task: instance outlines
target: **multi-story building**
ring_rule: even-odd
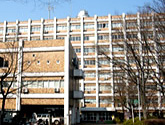
[[[72,123],[73,124],[78,123],[80,119],[79,114],[79,103],[78,99],[81,98],[82,94],[79,90],[79,84],[78,79],[82,77],[82,70],[78,70],[78,59],[74,51],[70,42],[66,39],[67,40],[49,40],[29,41],[25,41],[21,40],[18,42],[6,42],[8,43],[0,42],[0,55],[1,59],[0,68],[0,75],[8,74],[3,81],[4,85],[3,90],[6,91],[10,84],[11,87],[6,100],[5,109],[8,111],[12,111],[16,113],[21,111],[22,114],[28,118],[35,112],[38,113],[50,113],[53,115],[60,117],[64,117],[66,124]],[[2,102],[2,94],[0,97]]]
[[[84,97],[81,101],[81,105],[82,121],[97,121],[101,119],[106,120],[111,120],[112,113],[116,111],[121,111],[121,106],[116,104],[115,103],[115,87],[114,85],[115,81],[113,76],[118,73],[118,75],[121,71],[113,66],[113,65],[105,56],[101,54],[98,50],[103,50],[105,54],[112,59],[122,60],[126,60],[126,49],[124,45],[124,41],[129,37],[129,39],[143,39],[140,33],[141,29],[140,24],[144,25],[149,32],[147,32],[148,36],[152,37],[154,35],[155,31],[153,24],[154,20],[154,14],[148,14],[148,15],[137,13],[138,14],[126,15],[127,14],[118,15],[98,16],[90,17],[86,11],[81,11],[77,18],[72,18],[68,17],[64,19],[57,19],[57,18],[46,20],[48,19],[34,20],[22,21],[16,20],[16,22],[9,22],[5,21],[2,23],[0,23],[0,41],[3,42],[23,40],[32,42],[36,40],[64,39],[66,36],[70,41],[79,59],[79,63],[80,67],[84,72],[84,79],[80,80],[80,88],[84,93]],[[161,99],[161,93],[156,95],[157,100],[156,103],[160,105]],[[162,42],[162,46],[164,46],[164,37],[161,37]],[[160,109],[164,110],[164,104],[162,104]],[[144,24],[143,22],[144,18],[146,20]],[[157,67],[154,68],[157,70]],[[164,20],[164,16],[162,19]],[[148,39],[148,41],[152,41]]]

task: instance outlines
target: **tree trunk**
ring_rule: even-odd
[[[147,111],[146,106],[145,93],[143,93],[141,97],[142,102],[141,100],[142,105],[141,103],[142,107],[143,115],[144,119],[147,119]]]
[[[5,124],[3,122],[3,120],[5,116],[5,103],[6,97],[4,95],[2,102],[2,107],[0,119],[0,125],[1,125]]]

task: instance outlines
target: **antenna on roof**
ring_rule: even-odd
[[[72,2],[73,1],[69,0],[70,8],[70,18],[72,15]]]
[[[50,19],[51,13],[51,11],[55,10],[54,9],[53,5],[51,4],[50,0],[49,0],[48,5],[48,19]]]

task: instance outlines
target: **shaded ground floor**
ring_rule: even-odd
[[[34,112],[38,114],[43,113],[48,113],[59,117],[63,117],[64,115],[64,106],[62,105],[22,105],[21,108],[21,112],[26,116],[31,116]]]
[[[33,122],[33,115],[34,113],[39,114],[51,114],[49,115],[55,117],[59,117],[63,118],[64,116],[64,106],[62,105],[21,105],[21,111],[18,112],[14,111],[9,111],[11,110],[6,111],[5,121],[6,123],[10,123],[14,125],[21,124],[28,124],[26,123],[31,124],[29,123]]]
[[[99,124],[104,123],[110,123],[112,124],[114,119],[117,118],[121,120],[119,121],[123,121],[124,119],[128,119],[132,118],[132,114],[130,112],[126,112],[124,113],[121,111],[81,111],[81,123],[101,123]],[[159,110],[153,110],[148,112],[148,117],[153,118],[151,117],[160,118],[165,118],[165,111],[160,112]],[[134,111],[134,117],[139,117],[139,111]],[[142,118],[143,116],[142,110],[140,114],[141,116]]]

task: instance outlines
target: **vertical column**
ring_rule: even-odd
[[[80,113],[79,109],[77,109],[76,116],[77,116],[76,119],[76,123],[80,123]]]
[[[70,42],[69,37],[70,39],[70,17],[67,17],[67,38]]]
[[[81,69],[84,70],[84,33],[83,35],[84,29],[84,24],[83,19],[85,18],[81,17]],[[81,81],[81,89],[84,93],[84,79],[81,79],[80,83]],[[84,99],[82,99],[81,101],[83,108],[85,104],[84,103]]]
[[[113,52],[111,51],[113,51],[112,47],[113,49],[112,36],[112,28],[111,21],[112,23],[111,19],[111,15],[109,13],[108,18],[109,24],[108,22],[109,30],[109,45],[110,55],[110,59],[113,59]],[[111,84],[112,88],[111,86],[112,98],[112,108],[113,110],[115,106],[114,105],[115,103],[114,102],[115,94],[114,96],[114,91],[115,87],[114,86],[113,73],[113,63],[110,63],[110,67],[111,79]]]
[[[69,22],[70,18],[68,16],[67,19],[67,29],[68,27],[67,33],[67,37],[65,39],[65,71],[64,69],[65,74],[64,81],[65,81],[64,92],[64,125],[69,125],[70,121],[69,116],[69,30],[70,32],[69,25],[70,25]]]
[[[22,57],[23,53],[23,41],[21,40],[19,41],[18,54],[18,61],[17,59],[18,63],[17,78],[17,86],[16,101],[16,111],[20,111],[21,109],[21,87],[22,77],[21,79],[22,73],[22,67],[23,55]]]
[[[157,36],[156,35],[155,23],[153,22],[155,22],[154,17],[155,15],[153,11],[152,13],[152,25],[153,35],[154,41],[153,40],[154,44],[155,51],[156,49],[154,56],[155,54],[155,58],[158,63],[156,67],[156,74],[157,78],[160,78],[161,80],[163,79],[161,79],[159,74],[160,74],[160,72],[159,67],[160,69],[159,65],[160,63],[158,57],[158,50],[157,52],[158,48],[156,40]],[[161,102],[162,104],[161,97],[161,93],[162,92],[158,91],[158,107],[160,112],[161,110],[162,105]],[[159,91],[160,90],[162,89],[158,87],[160,87],[161,86],[157,86]],[[158,80],[157,82],[159,82]]]
[[[3,30],[3,42],[7,41],[6,40],[6,35],[7,25],[7,21],[4,21]]]
[[[141,101],[140,96],[140,86],[139,79],[137,79],[138,81],[137,80],[138,84],[137,82],[138,86],[137,88],[138,90],[138,104],[139,116],[139,120],[141,120],[141,112],[140,108],[141,106],[140,99]],[[140,28],[141,27],[140,24],[140,14],[138,11],[137,16],[137,22],[138,28],[138,32],[137,36],[139,41],[142,41],[141,37]],[[139,50],[141,51],[142,48],[139,44]],[[139,75],[139,74],[140,73],[136,74]]]
[[[44,20],[45,19],[41,18],[41,22],[40,35],[40,40],[43,40],[43,36],[44,26]]]
[[[95,34],[95,58],[96,64],[95,62],[96,66],[96,107],[99,107],[99,88],[98,75],[98,48],[97,50],[98,46],[98,42],[97,29],[97,15],[95,15],[94,18],[94,26],[95,32],[94,30]]]
[[[124,54],[125,58],[125,62],[128,63],[127,51],[128,47],[127,49],[127,44],[126,31],[125,17],[125,13],[122,14],[123,25],[123,29],[124,43],[124,51],[125,49]],[[128,73],[125,73],[126,79],[126,86],[128,86]],[[128,93],[127,91],[126,99],[127,103],[127,107],[128,105]],[[128,68],[127,66],[126,68]],[[127,70],[126,72],[128,72]]]
[[[56,17],[54,17],[54,38],[55,40],[57,36],[56,35],[56,34],[57,30],[56,32],[57,28],[56,29],[57,26]]]
[[[71,110],[71,124],[74,125],[76,124],[76,110],[75,106],[76,108],[75,104],[75,100],[74,100],[72,109]]]
[[[15,37],[15,41],[18,41],[19,27],[18,26],[19,22],[20,21],[16,20],[16,32]]]
[[[31,19],[29,19],[28,22],[28,41],[32,40],[31,39],[30,37],[32,36],[30,36],[31,32]]]

